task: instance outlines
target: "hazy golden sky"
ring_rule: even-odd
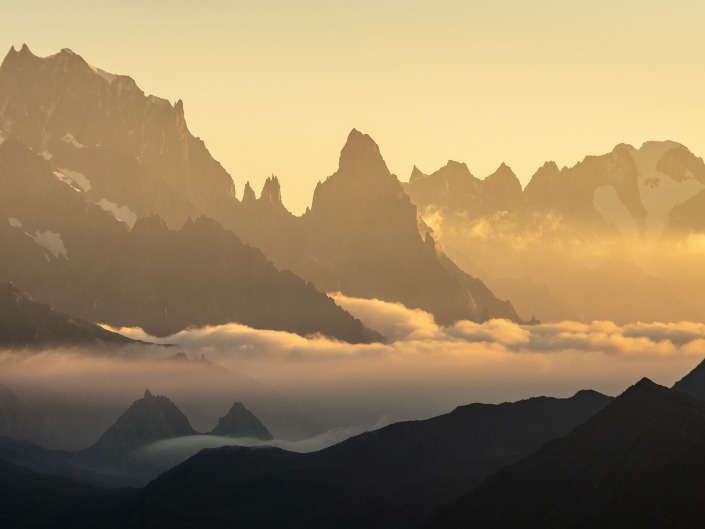
[[[264,178],[273,173],[280,177],[285,205],[298,214],[309,204],[315,184],[336,170],[339,153],[350,129],[356,127],[376,139],[391,171],[406,182],[414,164],[431,173],[450,159],[466,162],[475,176],[485,177],[506,161],[525,184],[543,162],[552,158],[560,165],[572,165],[587,154],[601,154],[622,141],[638,145],[649,139],[681,141],[699,156],[705,155],[705,31],[705,4],[691,0],[537,0],[337,1],[123,0],[118,2],[25,0],[3,3],[0,36],[1,51],[27,43],[36,55],[47,56],[67,47],[108,72],[131,75],[146,93],[184,102],[188,125],[233,176],[239,198],[248,179],[259,194]]]

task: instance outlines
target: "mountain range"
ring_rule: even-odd
[[[705,195],[705,163],[681,144],[671,141],[650,141],[637,148],[622,143],[605,155],[589,156],[572,167],[560,168],[552,161],[539,168],[524,189],[510,168],[503,164],[497,171],[483,180],[473,177],[465,163],[452,162],[428,176],[415,168],[404,188],[446,251],[466,272],[482,277],[496,294],[512,299],[520,313],[534,314],[542,321],[584,320],[610,320],[615,322],[699,320],[705,313],[702,284],[697,275],[704,262],[699,244],[705,230],[697,208]]]
[[[96,476],[73,470],[69,477],[86,485],[66,481],[66,468],[56,464],[57,452],[39,452],[3,440],[0,450],[8,496],[23,505],[40,502],[23,487],[33,479],[37,490],[55,490],[46,510],[56,515],[55,527],[68,527],[66,515],[73,514],[76,528],[94,522],[99,509],[108,527],[149,527],[158,521],[162,527],[227,526],[237,523],[246,527],[467,527],[698,527],[703,495],[698,469],[702,468],[705,440],[705,404],[694,397],[643,379],[615,399],[590,391],[581,391],[569,399],[537,398],[498,405],[472,404],[433,419],[399,423],[357,436],[318,452],[300,454],[270,447],[226,447],[204,450],[166,472],[141,490],[96,488]],[[169,424],[182,425],[178,433],[190,433],[187,420],[167,399],[147,393],[115,423],[128,446],[143,423],[150,430],[175,435]],[[35,510],[17,515],[21,527],[46,518]],[[36,462],[44,457],[50,477],[38,477]],[[703,373],[697,370],[685,377],[693,386]]]
[[[390,174],[375,142],[353,129],[341,153],[338,171],[316,187],[310,210],[301,217],[292,216],[283,205],[277,178],[268,179],[258,199],[248,186],[241,202],[236,199],[232,179],[188,130],[181,101],[172,106],[167,100],[145,95],[129,77],[111,75],[89,64],[69,49],[45,58],[35,57],[25,45],[18,51],[12,48],[0,67],[0,128],[43,158],[45,170],[72,192],[75,209],[96,205],[124,223],[124,231],[140,231],[136,221],[158,215],[170,230],[180,230],[189,219],[208,216],[249,243],[263,250],[279,269],[288,269],[324,292],[340,291],[347,295],[391,301],[426,310],[444,324],[463,319],[482,321],[496,316],[521,321],[509,302],[498,300],[482,281],[463,273],[439,248],[426,228],[418,222],[417,213],[395,176]],[[319,332],[350,341],[380,339],[351,322],[344,323],[334,307],[311,307],[297,295],[268,281],[278,300],[293,299],[286,307],[291,318],[309,318],[309,322],[283,322],[268,292],[255,292],[264,307],[248,309],[249,320],[227,305],[234,302],[215,298],[209,289],[205,300],[199,302],[195,291],[188,292],[193,306],[206,321],[164,321],[131,321],[129,325],[147,325],[148,332],[162,335],[180,330],[185,325],[222,324],[224,320],[303,333]],[[58,244],[67,238],[54,222],[24,229],[36,239],[57,241],[53,249],[56,260],[77,251]],[[92,321],[116,322],[112,304],[124,301],[98,300],[91,292],[83,302],[105,307],[104,314],[92,313],[93,306],[74,308],[73,312]],[[68,294],[45,293],[22,277],[14,281],[35,296],[67,311]],[[161,298],[143,308],[152,317],[175,317],[185,306],[170,307]],[[263,265],[230,275],[250,285],[260,285],[266,281],[242,277],[253,272],[265,274]],[[132,259],[133,246],[109,256]],[[159,275],[174,276],[182,287],[191,281],[176,273]],[[14,224],[31,222],[8,210]],[[92,270],[104,285],[114,279]],[[311,328],[326,320],[335,320],[322,328]],[[251,296],[248,292],[230,292],[230,296]],[[210,264],[219,259],[219,254],[207,256]],[[208,271],[189,271],[209,276]],[[0,166],[14,162],[2,159]],[[203,243],[213,252],[213,243]]]
[[[0,347],[5,348],[11,347],[16,348],[28,347],[35,348],[60,345],[89,345],[94,347],[107,344],[124,345],[137,342],[119,334],[108,331],[99,326],[83,320],[73,318],[33,299],[10,283],[0,283]]]

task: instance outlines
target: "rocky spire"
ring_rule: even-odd
[[[256,197],[254,192],[248,180],[245,186],[243,195],[242,204],[248,206],[256,202]]]
[[[427,176],[418,169],[416,165],[413,166],[412,172],[410,176],[409,183],[411,183],[420,178]]]
[[[264,184],[261,195],[259,200],[265,202],[275,204],[282,204],[280,184],[277,177],[273,175],[267,178]]]
[[[356,130],[352,129],[342,150],[340,156],[338,173],[367,175],[390,174],[381,154],[378,146],[371,137]]]

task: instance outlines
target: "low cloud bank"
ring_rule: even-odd
[[[431,417],[472,402],[504,402],[540,395],[567,397],[582,389],[594,389],[614,396],[644,376],[668,387],[688,373],[705,357],[705,323],[637,323],[621,326],[608,322],[569,322],[524,327],[502,319],[478,324],[464,320],[446,328],[436,325],[430,314],[394,303],[356,299],[333,293],[334,299],[368,326],[386,335],[387,343],[348,344],[320,336],[306,337],[275,331],[257,330],[236,324],[188,330],[163,339],[154,339],[139,329],[116,329],[131,338],[176,345],[170,348],[148,347],[141,350],[141,357],[97,356],[86,350],[49,350],[39,353],[0,352],[0,379],[47,417],[56,417],[53,424],[84,435],[73,444],[93,442],[148,386],[153,393],[166,394],[188,415],[197,431],[209,431],[235,400],[244,402],[279,439],[309,440],[313,447],[326,445],[316,434],[344,431],[352,425],[369,430],[383,417],[391,421]],[[181,360],[167,359],[180,353]],[[88,417],[91,427],[81,426]],[[67,410],[82,409],[72,416]]]

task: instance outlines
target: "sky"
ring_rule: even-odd
[[[608,152],[619,142],[640,146],[644,141],[672,139],[687,145],[697,156],[705,155],[705,103],[705,53],[705,4],[688,0],[537,0],[335,1],[143,0],[118,2],[26,0],[4,4],[0,28],[0,53],[26,43],[36,55],[47,56],[69,47],[88,62],[112,73],[130,75],[144,91],[175,102],[182,98],[188,126],[233,177],[239,199],[248,180],[258,194],[266,176],[278,175],[285,205],[298,215],[310,204],[315,184],[336,171],[339,152],[353,127],[375,138],[391,171],[406,182],[414,165],[429,174],[451,160],[465,162],[476,177],[484,178],[505,161],[524,184],[547,159],[570,167],[587,155]]]

